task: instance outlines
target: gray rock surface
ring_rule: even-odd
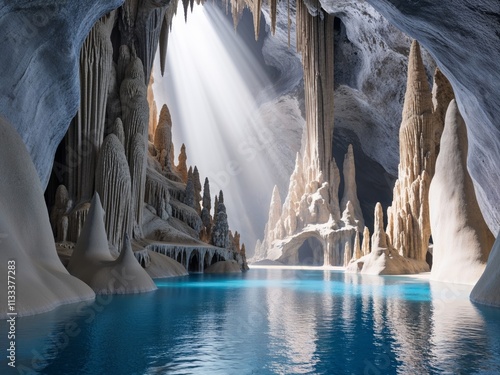
[[[79,103],[79,84],[78,64],[81,46],[90,29],[99,18],[121,4],[123,0],[110,0],[106,1],[88,0],[67,2],[38,0],[34,1],[23,0],[17,1],[2,0],[0,4],[0,28],[2,32],[0,39],[0,66],[2,66],[2,83],[0,87],[0,112],[20,134],[30,154],[44,188],[48,181],[56,148],[66,132],[71,120],[77,111]]]

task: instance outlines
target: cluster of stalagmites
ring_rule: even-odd
[[[174,160],[174,148],[172,140],[172,121],[167,105],[163,106],[158,117],[151,86],[151,70],[157,45],[160,40],[161,60],[164,66],[168,30],[174,7],[168,1],[149,1],[140,2],[126,1],[123,7],[101,18],[95,25],[85,41],[80,54],[80,109],[71,124],[61,147],[64,157],[57,159],[54,165],[54,175],[61,184],[57,187],[50,217],[53,233],[60,248],[75,250],[68,254],[70,271],[101,293],[114,292],[104,286],[104,274],[109,275],[119,261],[128,260],[127,250],[135,249],[133,253],[146,270],[153,277],[186,273],[161,255],[152,255],[144,247],[155,241],[204,244],[231,250],[231,258],[219,260],[238,260],[239,269],[246,269],[244,246],[240,247],[238,234],[232,235],[228,227],[227,216],[221,191],[212,218],[208,179],[202,192],[209,197],[203,199],[199,172],[196,167],[188,169],[186,148],[183,144],[176,164]],[[92,208],[91,198],[98,195],[104,212],[103,228],[99,228],[100,237],[100,255],[94,256],[92,248],[84,251],[81,244],[89,234],[86,228]],[[121,47],[114,51],[110,36],[116,30]],[[134,291],[147,290],[132,283],[127,290]],[[91,268],[99,280],[87,279],[83,275],[92,275]],[[73,261],[78,255],[83,261]],[[102,233],[107,235],[104,245]]]

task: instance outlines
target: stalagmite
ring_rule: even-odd
[[[188,173],[187,181],[185,191],[184,205],[185,204],[193,209],[195,205],[194,202],[194,193],[195,195],[193,177],[192,169],[190,166]]]
[[[18,317],[49,311],[62,304],[95,299],[95,293],[84,283],[68,274],[57,255],[47,208],[44,201],[44,195],[40,180],[32,160],[19,134],[7,121],[0,117],[0,175],[2,179],[0,186],[0,237],[1,243],[0,262],[5,269],[1,272],[6,282],[0,290],[0,300],[4,302],[0,308],[0,319],[7,319],[8,307],[8,296],[12,295],[7,287],[7,267],[15,261],[15,285],[16,296],[15,311]]]
[[[68,231],[67,233],[68,226],[63,224],[63,222],[68,220],[68,215],[72,207],[72,201],[69,197],[69,193],[64,185],[59,185],[56,190],[55,203],[50,215],[50,219],[54,235],[57,242],[62,242],[67,240]]]
[[[420,52],[420,47],[417,41],[414,41],[411,47],[408,66],[408,77],[406,93],[403,111],[403,117],[400,129],[400,160],[398,176],[394,189],[392,206],[388,209],[388,233],[391,243],[400,255],[417,260],[425,261],[431,232],[428,209],[428,191],[430,182],[433,175],[436,156],[436,150],[434,136],[436,121],[433,111],[432,98]]]
[[[377,203],[375,208],[374,219],[374,232],[372,236],[371,252],[352,262],[347,267],[346,272],[357,272],[376,275],[387,275],[410,274],[424,272],[429,270],[429,266],[425,261],[409,259],[402,256],[392,247],[384,230],[383,213],[381,204]]]
[[[142,61],[137,57],[132,57],[130,62],[125,72],[125,77],[120,86],[120,96],[122,107],[122,118],[125,134],[125,150],[127,157],[130,157],[130,150],[132,140],[136,134],[142,134],[146,140],[149,123],[149,108],[147,100],[147,88],[143,81],[144,74],[142,68]]]
[[[119,257],[115,260],[109,250],[103,217],[105,216],[98,194],[95,194],[83,229],[68,264],[68,271],[91,287],[98,294],[112,294],[135,293],[155,290],[156,286],[149,276],[139,263],[133,254],[128,234],[124,234],[123,246]],[[122,275],[128,275],[125,280]]]
[[[125,134],[122,121],[120,117],[117,117],[112,127],[110,133],[114,134],[117,137],[121,144],[125,147]]]
[[[80,54],[80,108],[69,128],[66,137],[66,162],[72,166],[68,175],[68,192],[76,204],[86,200],[90,200],[94,191],[94,176],[97,154],[102,143],[106,124],[105,120],[109,86],[111,81],[113,57],[113,49],[110,37],[115,21],[116,12],[114,11],[99,20],[94,26],[83,44]]]
[[[367,255],[371,252],[370,243],[370,233],[368,227],[365,227],[363,232],[363,236],[362,251],[363,255]]]
[[[193,170],[193,174],[194,194],[194,207],[199,214],[201,214],[201,207],[200,203],[202,200],[201,192],[202,190],[199,172],[197,166],[195,166]]]
[[[187,183],[188,172],[187,165],[187,161],[186,148],[184,144],[182,144],[180,152],[178,158],[178,164],[176,168],[179,175],[180,175],[182,182]]]
[[[473,183],[467,169],[467,155],[468,147],[466,126],[459,112],[456,102],[454,100],[450,103],[446,116],[446,122],[441,141],[441,149],[436,164],[436,171],[430,187],[430,214],[434,245],[433,250],[433,263],[431,275],[432,279],[440,281],[470,284],[475,284],[483,272],[492,246],[494,242],[494,237],[489,230],[484,220],[476,198]]]
[[[120,248],[122,238],[125,232],[132,233],[131,189],[131,180],[130,173],[123,146],[114,134],[109,134],[104,141],[98,159],[96,171],[96,191],[102,198],[102,203],[106,213],[105,226],[106,231],[110,245]]]
[[[345,243],[344,258],[344,267],[346,267],[348,266],[350,261],[351,261],[351,253],[352,255],[350,244],[351,243],[347,242]]]
[[[223,201],[218,203],[217,216],[214,225],[212,229],[212,245],[224,248],[228,248],[229,244],[229,229],[227,219],[226,209]]]
[[[211,208],[211,201],[210,190],[209,179],[207,178],[205,178],[203,190],[203,195],[202,206],[210,212]]]
[[[151,75],[148,87],[147,96],[148,103],[150,112],[149,115],[148,136],[148,140],[152,142],[154,141],[154,137],[158,121],[158,117],[157,108],[156,102],[154,98],[153,87],[154,79],[153,75]]]
[[[170,113],[168,108],[166,104],[164,104],[161,109],[157,127],[156,128],[154,136],[154,144],[157,151],[160,156],[160,160],[159,161],[162,167],[163,168],[170,172],[173,172],[174,160],[174,148],[172,140],[172,122]]]
[[[355,260],[360,259],[363,255],[362,251],[361,253],[360,242],[360,238],[359,233],[357,230],[356,233],[354,243],[353,258],[351,259]]]
[[[344,185],[344,190],[343,197],[340,204],[340,209],[345,212],[347,204],[349,201],[353,207],[354,216],[358,221],[358,230],[361,231],[364,226],[364,222],[360,204],[357,195],[357,191],[355,175],[355,167],[353,150],[352,145],[348,145],[348,151],[345,156],[343,165]]]

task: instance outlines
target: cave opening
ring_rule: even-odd
[[[188,268],[188,272],[198,273],[203,271],[202,270],[200,266],[200,255],[198,250],[194,250],[191,254],[189,259]]]
[[[322,266],[324,263],[324,251],[322,243],[318,239],[314,237],[310,237],[304,241],[302,245],[299,247],[297,256],[299,265],[314,266]]]

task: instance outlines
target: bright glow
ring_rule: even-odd
[[[183,8],[180,2],[169,39],[165,77],[160,79],[157,63],[155,69],[155,97],[159,110],[165,101],[170,109],[173,122],[173,134],[176,157],[182,143],[186,144],[188,165],[198,165],[202,186],[205,176],[209,177],[212,197],[222,188],[231,229],[240,232],[248,250],[252,251],[256,239],[262,236],[267,217],[269,200],[277,176],[281,171],[279,160],[270,144],[273,138],[259,114],[259,102],[263,103],[270,92],[270,83],[254,57],[234,30],[229,18],[216,6],[207,2],[204,6],[195,5],[185,24]]]

